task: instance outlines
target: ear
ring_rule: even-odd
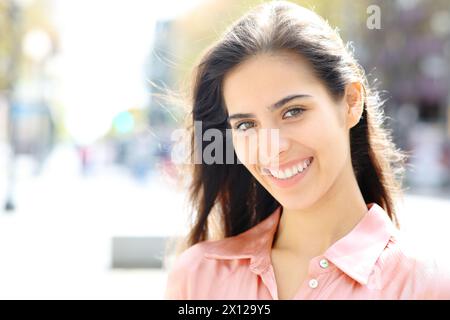
[[[355,126],[359,122],[363,112],[364,103],[365,99],[365,91],[363,85],[359,82],[353,82],[346,85],[345,94],[345,101],[346,107],[347,113],[346,111],[347,128],[349,129]]]

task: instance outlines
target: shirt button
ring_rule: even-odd
[[[320,260],[319,264],[321,268],[325,269],[328,268],[329,264],[327,259],[324,259]]]
[[[313,289],[317,288],[318,285],[318,281],[315,279],[311,279],[309,282],[309,287]]]

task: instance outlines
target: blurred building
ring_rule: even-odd
[[[378,86],[382,90],[382,98],[386,99],[385,113],[389,117],[388,126],[392,129],[397,145],[403,149],[413,152],[409,162],[411,169],[408,173],[407,180],[412,189],[430,189],[450,191],[450,163],[448,157],[448,148],[450,144],[450,31],[450,5],[446,0],[427,1],[417,0],[413,1],[398,0],[390,2],[380,1],[371,2],[381,8],[381,29],[376,30],[366,28],[349,30],[349,37],[357,38],[356,46],[358,55],[370,76],[371,80],[377,79]]]

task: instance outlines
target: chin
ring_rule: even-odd
[[[304,189],[298,188],[298,190],[292,190],[288,192],[290,193],[284,192],[285,193],[277,192],[278,193],[271,192],[272,196],[285,208],[292,210],[301,210],[313,206],[318,200],[317,196],[310,192],[306,194],[304,193]]]

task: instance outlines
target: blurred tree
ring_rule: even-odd
[[[52,53],[55,33],[51,27],[48,17],[48,0],[33,1],[5,0],[0,2],[0,99],[5,101],[6,111],[0,113],[5,119],[0,119],[6,124],[3,129],[6,141],[10,151],[8,159],[5,210],[14,210],[15,161],[17,154],[31,151],[38,162],[38,169],[42,165],[44,157],[52,142],[54,129],[48,102],[44,96],[45,74],[45,61]],[[49,52],[43,50],[42,41],[44,33],[47,37]],[[27,42],[23,39],[32,40]]]
[[[0,94],[4,95],[10,90],[12,85],[15,81],[17,76],[17,70],[18,60],[20,53],[20,48],[18,39],[21,37],[21,33],[19,21],[20,17],[19,7],[11,0],[0,2]]]

